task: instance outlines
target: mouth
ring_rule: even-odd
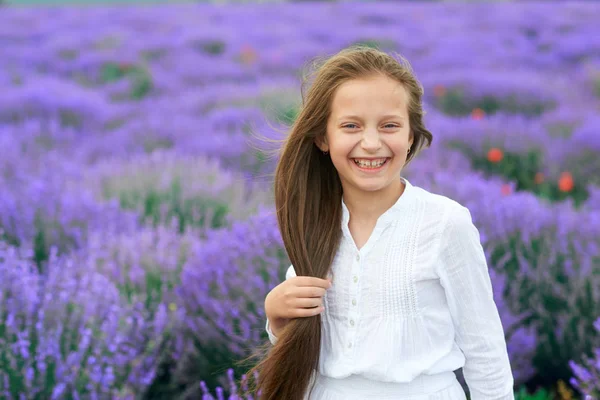
[[[353,163],[359,170],[369,172],[377,172],[383,169],[388,163],[391,158],[378,158],[374,159],[360,158],[352,158],[351,160]]]

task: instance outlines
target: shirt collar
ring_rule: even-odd
[[[407,206],[409,205],[415,194],[413,185],[405,178],[401,176],[401,180],[405,183],[405,189],[403,193],[394,204],[379,217],[378,221],[388,222],[392,220],[402,212],[405,211]],[[347,226],[349,221],[350,216],[349,211],[342,197],[342,226]]]

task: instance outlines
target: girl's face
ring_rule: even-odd
[[[408,94],[401,84],[387,77],[378,76],[344,82],[335,92],[327,125],[326,142],[319,144],[320,150],[329,151],[333,163],[340,177],[344,191],[374,192],[382,190],[399,181],[401,171],[406,161],[407,152],[413,141],[410,134],[409,118],[407,109]]]

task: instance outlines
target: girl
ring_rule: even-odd
[[[275,192],[278,223],[291,264],[284,282],[273,289],[266,298],[267,329],[273,348],[258,366],[261,400],[342,400],[363,399],[460,400],[467,398],[453,371],[462,367],[473,400],[513,399],[513,380],[503,329],[493,297],[489,274],[478,231],[467,208],[450,199],[412,185],[400,172],[422,148],[431,146],[432,134],[423,126],[422,89],[407,61],[370,48],[350,47],[331,57],[320,67],[284,146],[275,174]]]

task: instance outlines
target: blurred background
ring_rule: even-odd
[[[275,223],[271,178],[277,158],[268,139],[281,139],[299,111],[302,73],[315,57],[333,54],[345,46],[360,43],[407,56],[425,89],[426,125],[435,137],[431,148],[423,151],[403,173],[415,185],[456,200],[470,209],[485,249],[497,303],[505,330],[518,399],[559,399],[600,398],[600,13],[598,3],[470,2],[148,2],[62,2],[46,0],[5,0],[0,6],[0,397],[6,399],[236,399],[248,368],[238,363],[266,341],[264,298],[282,280],[289,264]]]

